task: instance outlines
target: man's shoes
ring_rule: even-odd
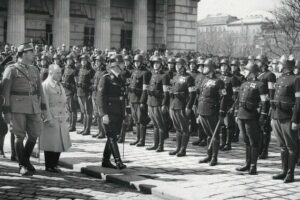
[[[69,132],[75,132],[76,130],[76,128],[74,127],[70,127],[69,130]]]
[[[114,165],[108,160],[109,161],[102,161],[102,167],[107,168],[116,169],[118,168]]]
[[[53,173],[60,173],[60,171],[58,171],[58,169],[54,167],[47,167],[45,170],[45,171]]]
[[[27,166],[27,170],[31,172],[35,172],[36,170],[33,165],[29,162],[28,161],[26,168]]]

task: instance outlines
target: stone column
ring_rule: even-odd
[[[70,0],[54,0],[54,14],[53,33],[53,43],[54,47],[57,47],[63,45],[61,44],[65,44],[67,49],[68,47],[69,49],[70,41]]]
[[[147,50],[147,0],[134,0],[133,15],[133,25],[132,44],[132,49],[134,50],[139,49],[145,51]]]
[[[96,3],[96,10],[95,29],[95,40],[94,44],[95,48],[99,48],[101,50],[110,49],[111,45],[111,9],[110,11],[111,5],[111,0],[97,0]]]
[[[9,0],[8,3],[8,7],[7,26],[7,43],[12,44],[17,46],[25,42],[25,19],[24,0]]]

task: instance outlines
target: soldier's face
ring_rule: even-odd
[[[88,63],[87,62],[84,58],[82,61],[81,59],[81,65],[84,66]]]
[[[263,67],[262,66],[262,62],[259,60],[257,60],[256,63],[259,68]]]
[[[238,70],[238,67],[234,65],[231,65],[231,71],[234,72]]]
[[[70,59],[68,59],[67,62],[68,65],[70,65],[74,62]]]
[[[174,64],[172,63],[168,63],[168,68],[169,70],[173,70],[174,68]]]
[[[129,66],[130,65],[130,61],[126,60],[125,61],[125,66]]]
[[[60,64],[60,60],[56,59],[54,61],[55,64],[59,65]]]
[[[176,63],[176,71],[179,72],[180,72],[181,68],[184,67],[181,63]]]
[[[153,66],[154,70],[157,70],[155,71],[160,70],[161,66],[162,65],[158,62],[155,62]]]
[[[23,59],[25,57],[29,62],[33,62],[34,60],[34,55],[33,51],[28,51],[23,54]]]
[[[243,74],[245,77],[246,78],[249,76],[250,72],[249,70],[245,69],[244,68]]]
[[[210,73],[210,71],[211,71],[209,66],[204,66],[203,70],[203,74],[205,74],[205,75]]]
[[[134,64],[136,68],[140,67],[141,63],[142,62],[136,61],[135,60]]]
[[[56,81],[60,81],[62,76],[62,74],[61,69],[57,68],[53,71],[52,72],[52,78]]]
[[[190,70],[194,70],[196,68],[196,64],[195,63],[191,63],[190,66]]]
[[[44,65],[46,65],[46,60],[41,60],[41,64]]]
[[[201,64],[198,69],[198,72],[203,73],[203,66]]]
[[[95,63],[96,67],[99,67],[101,64],[100,60],[96,60]]]

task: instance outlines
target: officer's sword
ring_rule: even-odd
[[[214,130],[211,140],[209,144],[208,149],[211,149],[212,144],[213,140],[215,137],[221,124],[219,119],[218,122]],[[208,122],[209,126],[209,127],[212,133],[212,130],[209,123]]]

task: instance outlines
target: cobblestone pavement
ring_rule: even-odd
[[[117,175],[126,175],[130,177],[137,175],[142,178],[130,182],[137,184],[141,183],[153,185],[152,193],[160,198],[173,199],[300,199],[300,179],[299,166],[296,170],[295,176],[296,182],[289,184],[284,184],[280,181],[271,180],[271,176],[281,171],[280,168],[279,147],[273,137],[270,146],[269,160],[258,160],[258,176],[251,176],[246,173],[235,172],[235,168],[244,163],[245,149],[242,141],[233,144],[233,150],[226,152],[220,152],[219,157],[219,165],[212,167],[207,164],[198,164],[198,160],[206,155],[206,148],[193,146],[189,144],[186,157],[179,158],[171,156],[167,153],[175,148],[175,142],[171,139],[175,136],[171,134],[169,139],[166,140],[165,152],[159,153],[145,150],[145,147],[140,147],[130,146],[128,143],[134,140],[135,135],[128,133],[124,147],[124,159],[129,168],[121,171],[116,170],[109,173]],[[70,151],[62,154],[62,161],[73,165],[75,170],[87,166],[96,170],[101,170],[100,166],[105,140],[94,139],[90,136],[85,136],[77,135],[75,132],[71,134],[73,145]],[[147,132],[146,146],[151,146],[153,138],[152,131],[150,128]],[[121,154],[123,154],[123,145],[119,145]],[[196,137],[191,137],[190,142],[196,139]],[[95,128],[92,133],[95,133]]]
[[[146,200],[156,200],[157,198],[151,195],[142,194],[129,188],[123,187],[119,185],[111,183],[106,183],[104,180],[93,178],[72,170],[62,168],[62,174],[57,174],[46,172],[44,170],[44,166],[43,161],[39,164],[37,159],[32,159],[33,163],[36,167],[37,173],[29,177],[21,177],[18,173],[18,167],[17,163],[11,161],[7,158],[0,158],[0,200],[12,199],[10,200],[26,199],[30,200],[35,199],[105,199],[113,199],[117,200],[121,199]],[[9,157],[9,147],[5,144],[7,157]],[[6,144],[9,144],[9,140],[6,139]],[[9,133],[6,137],[9,138]]]

